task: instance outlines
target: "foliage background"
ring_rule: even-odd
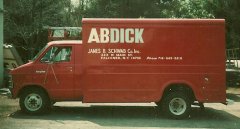
[[[227,48],[240,48],[240,0],[4,0],[4,6],[5,10],[4,19],[4,43],[12,44],[17,47],[18,50],[25,61],[32,58],[36,52],[44,46],[47,42],[47,30],[43,27],[48,26],[60,26],[77,27],[81,26],[81,18],[85,18],[158,18],[224,18],[226,21],[226,38]]]

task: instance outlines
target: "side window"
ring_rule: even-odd
[[[59,47],[51,47],[45,54],[41,59],[41,62],[46,62],[44,63],[50,62],[51,59],[54,54],[58,48]]]
[[[71,58],[71,51],[72,51],[71,47],[59,47],[57,51],[56,50],[55,55],[54,62],[70,62]]]
[[[46,54],[42,57],[41,62],[43,62],[47,63],[51,60],[55,62],[70,62],[71,58],[71,56],[72,48],[68,46],[59,46],[57,47],[55,46],[51,48],[45,53]]]

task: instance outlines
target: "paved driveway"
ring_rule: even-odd
[[[199,107],[193,107],[191,118],[184,120],[173,120],[165,118],[158,110],[153,103],[147,104],[83,104],[80,102],[66,102],[56,103],[50,113],[37,116],[33,116],[27,115],[21,112],[18,105],[18,100],[7,99],[6,97],[0,96],[0,129],[93,129],[97,128],[101,129],[110,128],[108,129],[117,128],[121,129],[124,128],[171,128],[175,129],[186,128],[213,128],[220,129],[218,128],[240,129],[240,93],[239,89],[234,89],[228,93],[228,98],[229,98],[235,101],[234,104],[226,106],[222,104],[205,104],[206,108],[205,111],[201,111]]]

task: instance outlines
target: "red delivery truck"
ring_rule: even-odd
[[[145,103],[154,102],[165,112],[167,116],[178,119],[188,117],[191,109],[191,105],[196,102],[200,104],[207,103],[221,103],[226,104],[225,67],[225,21],[222,19],[82,19],[83,32],[83,41],[53,41],[47,44],[30,62],[11,71],[12,79],[12,94],[13,98],[20,97],[20,106],[23,111],[33,114],[44,112],[53,102],[78,100],[84,103]]]

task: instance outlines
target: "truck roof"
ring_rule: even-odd
[[[48,43],[48,45],[59,44],[57,45],[66,44],[82,44],[82,40],[60,40],[58,41],[52,41]]]
[[[120,22],[126,24],[130,24],[134,23],[134,24],[138,23],[151,24],[165,24],[170,25],[168,24],[183,25],[195,25],[193,24],[200,25],[210,25],[208,24],[220,25],[225,24],[225,19],[165,19],[167,18],[157,19],[151,18],[146,19],[128,18],[124,19],[116,18],[83,18],[82,23],[99,24],[113,23],[118,23]]]

